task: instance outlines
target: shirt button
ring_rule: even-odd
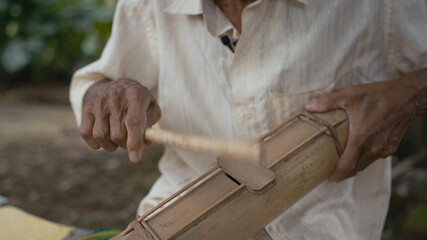
[[[247,120],[248,120],[252,119],[253,115],[252,113],[248,112],[244,112],[243,114],[243,118]]]

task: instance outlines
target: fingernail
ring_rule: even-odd
[[[138,155],[137,151],[133,151],[129,152],[129,155],[130,161],[135,163],[139,161]]]

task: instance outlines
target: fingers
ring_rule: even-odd
[[[362,171],[369,166],[372,162],[376,160],[377,158],[373,156],[371,151],[367,150],[364,150],[360,155],[360,159],[359,159],[357,164],[353,170],[345,177],[348,178],[358,175],[357,174],[357,173]]]
[[[357,163],[358,162],[362,152],[356,139],[352,138],[349,138],[347,145],[337,164],[336,168],[330,177],[329,176],[329,181],[334,182],[338,182],[343,180],[349,176],[355,168]]]
[[[116,150],[118,146],[114,143],[111,140],[110,135],[110,131],[109,116],[105,114],[106,115],[100,115],[103,113],[99,113],[98,116],[95,117],[95,121],[93,129],[93,137],[100,146],[107,151],[112,152]]]
[[[141,105],[141,102],[130,102],[127,113],[125,119],[125,124],[127,132],[127,146],[129,157],[131,162],[136,162],[140,161],[142,154],[144,146],[144,134],[146,126],[147,120],[146,110],[148,106]]]
[[[80,134],[82,138],[83,138],[90,148],[94,149],[95,150],[100,148],[100,146],[95,140],[92,135],[95,118],[88,110],[84,110],[82,116],[82,122],[80,130]]]
[[[150,127],[160,120],[161,116],[161,112],[160,108],[154,99],[152,99],[152,101],[149,106],[146,112],[147,112],[147,127]]]
[[[132,113],[128,113],[126,117],[125,123],[127,131],[127,147],[129,155],[130,162],[136,162],[140,161],[142,154],[144,146],[144,133],[146,120],[145,115],[136,113],[138,112],[134,112]]]
[[[323,95],[318,98],[313,100],[309,102],[305,105],[306,110],[312,112],[324,112],[330,110],[341,108],[344,108],[343,103],[345,99],[344,97],[343,90]]]
[[[393,155],[397,150],[409,126],[409,122],[407,122],[403,121],[403,122],[398,125],[399,126],[394,127],[390,135],[388,140],[388,144],[385,144],[382,151],[381,156],[383,158]]]
[[[147,128],[152,127],[156,122],[160,120],[161,116],[161,112],[160,108],[156,102],[154,98],[152,98],[151,102],[146,112],[147,116]],[[145,139],[144,140],[144,144],[148,146],[154,145],[153,144],[153,142],[149,140]]]
[[[110,124],[110,133],[111,141],[122,148],[126,148],[127,131],[123,120],[124,115],[123,111],[117,109],[111,111],[110,120],[109,118]]]
[[[329,179],[329,180],[334,182],[338,182],[351,177],[355,176],[359,172],[363,171],[371,164],[376,160],[381,158],[385,158],[391,155],[396,151],[399,144],[403,135],[407,128],[407,123],[402,123],[394,128],[388,138],[384,141],[383,139],[373,136],[368,140],[364,141],[361,137],[358,136],[359,142],[355,144],[351,144],[350,142],[346,145],[350,148],[346,149],[340,159],[334,172]],[[360,153],[357,154],[352,154],[356,151]],[[366,147],[362,148],[362,143]]]

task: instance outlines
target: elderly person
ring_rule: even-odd
[[[380,239],[389,203],[391,179],[390,175],[391,165],[389,156],[395,152],[410,122],[427,109],[427,7],[425,1],[413,0],[354,1],[272,0],[119,0],[111,36],[100,59],[80,70],[73,77],[70,98],[84,139],[91,148],[113,151],[120,147],[128,149],[130,161],[140,161],[144,146],[149,143],[143,137],[145,129],[158,121],[162,128],[182,133],[195,134],[234,140],[253,140],[296,112],[304,109],[319,112],[340,108],[346,110],[350,121],[348,144],[332,176],[266,227],[256,238],[289,239]],[[161,175],[137,209],[140,215],[185,185],[215,164],[215,156],[198,154],[168,146],[159,164]]]

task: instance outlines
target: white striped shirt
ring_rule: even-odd
[[[114,79],[125,77],[137,80],[150,89],[157,99],[162,110],[161,128],[182,133],[204,135],[224,139],[253,140],[296,112],[302,110],[305,103],[316,96],[353,84],[389,80],[427,66],[427,2],[422,0],[259,0],[245,7],[242,18],[242,33],[238,32],[211,0],[120,0],[117,8],[111,37],[100,59],[77,72],[73,78],[70,93],[72,105],[79,123],[81,118],[82,99],[86,89],[102,77]],[[275,239],[380,239],[387,210],[390,192],[390,159],[377,161],[355,177],[340,183],[330,183],[326,181],[266,227],[266,231]],[[140,206],[139,215],[183,186],[215,164],[215,157],[168,147],[159,164],[162,175]],[[238,42],[234,54],[221,43],[221,37],[225,35]]]

